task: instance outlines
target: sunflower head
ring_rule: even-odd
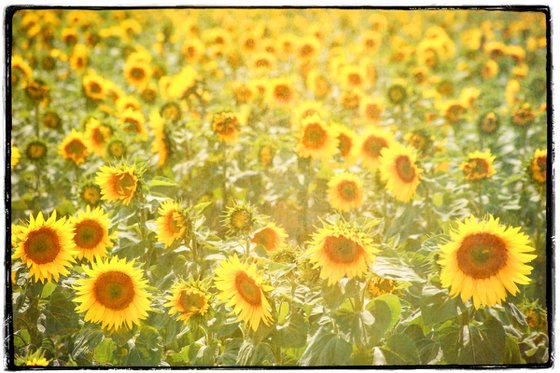
[[[335,129],[336,133],[338,133],[337,137],[338,141],[338,147],[339,153],[346,163],[347,164],[353,164],[357,156],[358,150],[359,149],[358,138],[354,131],[341,124],[336,124]]]
[[[83,266],[86,277],[76,281],[75,289],[77,296],[74,300],[77,304],[76,312],[85,312],[85,321],[96,323],[101,323],[104,329],[117,330],[124,326],[132,328],[134,324],[139,324],[141,320],[146,318],[150,306],[149,295],[146,290],[147,284],[140,269],[135,268],[134,261],[130,262],[115,257],[95,261],[89,266]]]
[[[393,194],[396,199],[403,202],[409,202],[415,194],[421,178],[422,169],[416,165],[416,151],[411,147],[402,145],[395,142],[390,147],[382,149],[380,163],[380,174],[381,178],[385,183],[386,190]]]
[[[70,220],[70,225],[74,234],[73,237],[74,249],[77,253],[77,258],[85,258],[92,263],[95,257],[101,258],[107,255],[107,251],[113,246],[111,239],[114,238],[109,232],[110,218],[104,213],[103,208],[99,207],[92,209],[88,204],[85,211],[80,211],[77,215]]]
[[[47,146],[45,142],[41,140],[35,139],[37,140],[32,140],[28,143],[26,147],[25,154],[28,159],[33,162],[39,162],[45,159],[47,152]]]
[[[517,108],[513,111],[511,117],[511,121],[515,126],[520,127],[524,127],[534,122],[536,116],[531,107],[528,103],[524,103],[524,104]]]
[[[31,79],[26,82],[24,86],[25,92],[30,99],[37,101],[41,101],[47,97],[49,93],[49,88],[43,81],[36,79]]]
[[[122,163],[114,166],[102,166],[97,173],[95,179],[96,184],[101,188],[102,195],[102,199],[111,202],[120,202],[128,206],[132,200],[140,192],[141,176],[141,172],[135,164]]]
[[[223,222],[224,227],[227,229],[229,235],[234,236],[241,236],[248,235],[253,229],[257,220],[256,213],[254,207],[249,204],[237,202],[232,206],[228,207],[224,215]]]
[[[51,360],[47,360],[44,356],[44,351],[40,350],[38,350],[24,358],[23,358],[16,364],[18,365],[30,367],[46,367],[49,365],[50,361]]]
[[[335,209],[341,211],[348,211],[360,207],[363,202],[363,180],[356,175],[348,172],[341,173],[334,175],[328,183],[328,187],[327,198],[331,206]]]
[[[182,112],[181,108],[177,102],[171,101],[172,102],[168,102],[162,106],[160,110],[160,114],[164,119],[174,123],[180,121],[182,116]]]
[[[222,141],[230,143],[235,141],[238,136],[240,132],[240,120],[237,114],[230,112],[222,112],[214,115],[212,121],[212,128],[214,132],[218,137]]]
[[[171,288],[171,294],[166,297],[167,303],[163,305],[170,308],[169,313],[176,315],[177,319],[185,322],[186,323],[190,320],[201,317],[208,313],[211,296],[208,291],[202,288],[201,284],[190,281],[179,281]]]
[[[75,131],[76,130],[72,129],[71,133],[65,137],[59,147],[59,154],[65,159],[71,160],[75,165],[79,165],[83,163],[88,155],[89,154],[89,150],[83,133]]]
[[[228,307],[232,307],[234,313],[238,315],[238,321],[242,321],[255,332],[262,321],[267,326],[272,322],[271,307],[265,295],[265,291],[271,290],[269,286],[264,285],[261,276],[259,275],[255,264],[249,264],[241,263],[238,257],[235,255],[226,260],[222,261],[216,270],[215,285],[219,292],[218,299]]]
[[[121,113],[119,120],[124,131],[137,135],[139,140],[143,141],[147,140],[148,135],[145,126],[145,119],[144,115],[141,111],[130,108]]]
[[[159,217],[156,222],[157,227],[158,241],[164,243],[166,248],[171,247],[174,243],[179,242],[189,236],[193,228],[189,212],[178,203],[171,200],[165,200],[158,210]]]
[[[434,140],[432,136],[424,129],[418,129],[420,130],[415,130],[405,135],[405,138],[411,147],[415,148],[415,149],[422,154],[428,153],[432,148]]]
[[[125,157],[126,157],[128,149],[126,143],[120,139],[116,138],[107,142],[106,149],[105,148],[106,153],[105,154],[111,159],[121,159]]]
[[[472,181],[478,181],[490,178],[492,176],[496,173],[493,163],[495,156],[491,154],[489,150],[484,152],[476,151],[468,154],[467,159],[461,164],[461,168],[464,174],[466,179]]]
[[[363,136],[363,140],[360,145],[360,154],[363,166],[369,170],[374,171],[378,169],[382,149],[389,147],[393,142],[393,134],[379,128],[374,128],[367,131]]]
[[[493,111],[490,111],[481,116],[479,120],[478,127],[480,132],[488,135],[496,133],[499,127],[500,123],[500,119],[497,113]]]
[[[378,251],[374,246],[373,241],[369,233],[341,219],[332,223],[323,222],[322,228],[317,229],[310,240],[306,254],[315,268],[321,268],[320,277],[327,280],[329,286],[334,284],[344,277],[352,278],[357,277],[361,277],[369,271],[369,267],[373,262]]]
[[[98,205],[101,199],[101,188],[96,184],[92,182],[87,182],[82,185],[80,192],[80,197],[88,206],[94,207]]]
[[[84,76],[82,83],[84,93],[86,97],[94,101],[101,101],[105,99],[107,93],[106,88],[105,79],[98,75],[94,71]]]
[[[526,264],[537,257],[532,253],[535,249],[529,245],[529,238],[517,228],[501,225],[498,220],[491,216],[479,221],[472,216],[463,222],[459,222],[457,228],[450,232],[450,241],[440,247],[441,251],[438,263],[442,266],[441,279],[443,287],[449,287],[451,297],[460,294],[463,303],[472,298],[475,307],[500,305],[506,298],[506,290],[514,296],[519,290],[516,284],[528,284],[531,280],[528,276],[533,268]]]
[[[86,124],[86,128],[84,137],[90,148],[94,153],[101,157],[105,155],[106,150],[106,146],[113,133],[112,128],[107,125],[101,123],[98,119],[92,117],[87,120]]]
[[[529,168],[529,172],[532,180],[536,183],[542,185],[546,184],[547,176],[547,149],[537,149],[536,150],[531,160]]]
[[[48,111],[43,114],[42,121],[43,125],[48,128],[53,130],[57,130],[58,131],[62,129],[62,121],[60,117],[56,112],[52,111]]]
[[[316,114],[305,117],[300,125],[298,139],[299,139],[298,148],[298,152],[300,156],[305,158],[310,157],[316,159],[329,160],[337,153],[338,141],[335,130]]]
[[[387,97],[390,102],[395,105],[402,105],[406,100],[408,95],[406,87],[407,86],[402,83],[398,82],[388,87],[387,93]]]
[[[257,245],[263,247],[268,253],[272,253],[280,249],[283,245],[287,237],[286,231],[281,227],[271,222],[264,227],[253,234],[251,241]]]
[[[58,282],[60,275],[67,275],[69,272],[67,268],[71,266],[75,261],[74,257],[75,253],[72,240],[73,234],[70,225],[67,223],[65,218],[57,219],[55,210],[52,214],[46,221],[43,217],[43,215],[40,211],[35,219],[32,214],[28,224],[23,226],[19,226],[15,239],[18,243],[14,253],[14,258],[19,259],[28,267],[31,275],[38,281],[44,282],[53,279]]]
[[[391,279],[385,278],[375,275],[373,275],[369,281],[367,285],[369,294],[373,297],[378,297],[387,294],[391,294],[395,293],[398,289],[398,285],[396,281]]]

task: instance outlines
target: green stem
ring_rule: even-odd
[[[228,196],[227,191],[227,145],[223,143],[222,144],[222,154],[223,158],[222,163],[222,183],[223,205],[224,210],[226,208]]]
[[[34,110],[35,122],[36,135],[37,139],[40,139],[40,121],[39,116],[40,105],[38,101],[36,101]]]

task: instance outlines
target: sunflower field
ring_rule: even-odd
[[[7,254],[8,367],[29,367],[306,366],[549,365],[551,246],[547,205],[548,140],[547,10],[415,9],[207,9],[10,9],[8,20],[11,30],[7,144],[8,202]]]

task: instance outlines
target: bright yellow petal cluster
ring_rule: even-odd
[[[385,188],[398,200],[404,202],[409,202],[415,194],[420,181],[422,170],[416,164],[417,157],[413,147],[405,146],[395,142],[390,147],[385,148],[381,151],[380,168],[380,175],[382,180],[386,183]]]

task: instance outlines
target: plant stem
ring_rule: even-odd
[[[227,202],[228,197],[227,190],[227,145],[223,143],[222,142],[221,148],[222,146],[222,157],[223,155],[222,164],[222,185],[223,209],[225,209]]]

